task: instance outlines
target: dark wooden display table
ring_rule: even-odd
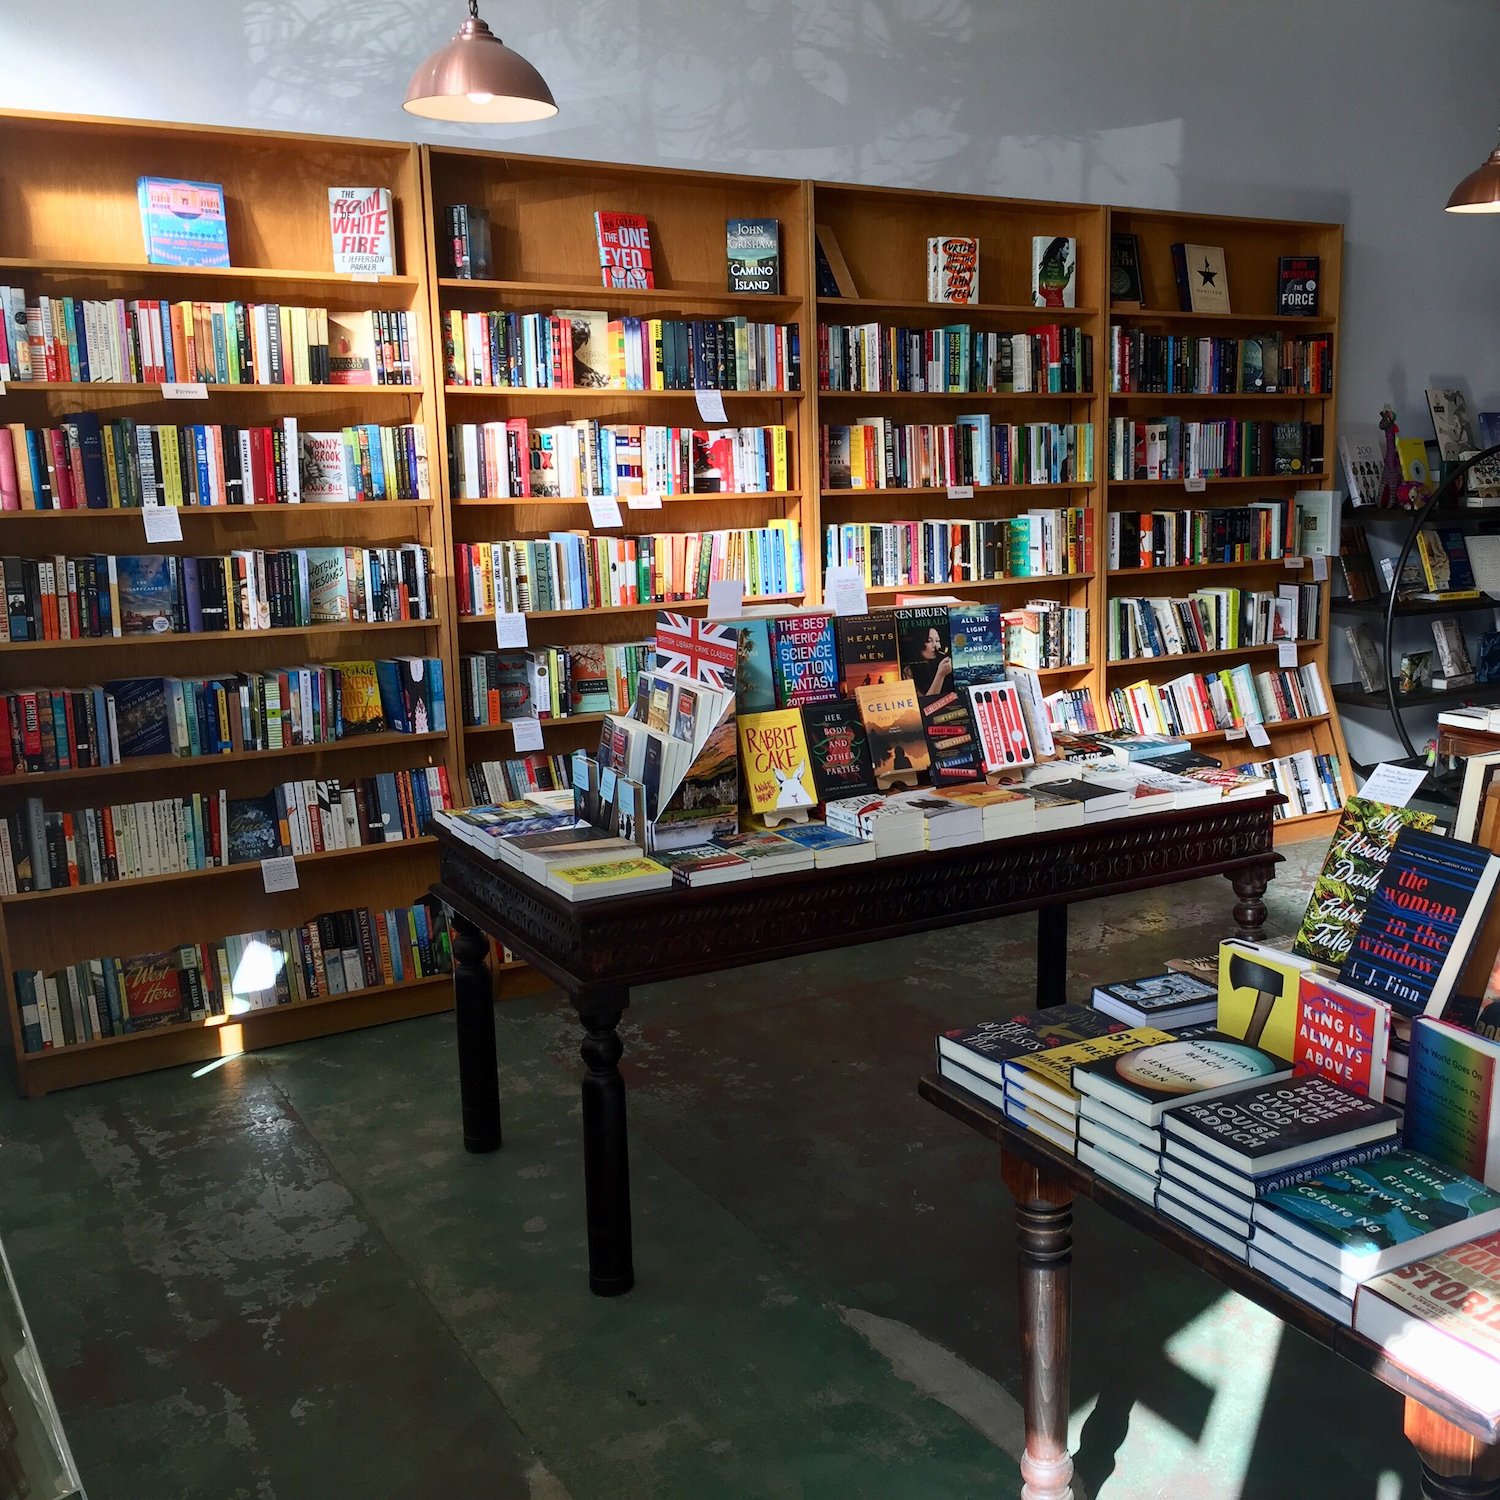
[[[623,1051],[617,1027],[634,986],[1034,910],[1038,911],[1038,1002],[1051,1005],[1065,999],[1067,904],[1221,873],[1233,882],[1235,931],[1249,937],[1263,936],[1265,889],[1281,857],[1273,851],[1273,813],[1281,799],[1275,794],[1202,808],[1097,822],[1086,826],[847,866],[694,888],[572,903],[439,828],[440,878],[431,891],[453,914],[455,1001],[464,1143],[471,1152],[494,1151],[502,1141],[493,1002],[485,933],[501,942],[567,992],[583,1023],[582,1114],[591,1290],[603,1296],[624,1293],[633,1285],[625,1092],[618,1065]]]
[[[1379,1346],[1325,1315],[1136,1198],[1102,1180],[1072,1157],[1005,1119],[997,1110],[940,1077],[928,1074],[918,1084],[920,1096],[1000,1146],[1000,1176],[1016,1205],[1025,1452],[1021,1463],[1025,1500],[1071,1500],[1072,1461],[1068,1449],[1072,1202],[1082,1196],[1204,1269],[1226,1288],[1248,1298],[1405,1396],[1404,1432],[1420,1457],[1424,1500],[1496,1500],[1500,1495],[1500,1432],[1484,1416],[1392,1363]]]

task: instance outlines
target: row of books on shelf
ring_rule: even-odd
[[[1110,388],[1112,393],[1257,394],[1328,394],[1334,377],[1331,334],[1299,335],[1277,332],[1241,338],[1154,333],[1115,324],[1110,329]]]
[[[618,643],[595,643],[464,654],[459,658],[464,724],[468,727],[493,727],[518,718],[559,718],[582,714],[627,711],[635,698],[637,678],[642,670],[650,670],[655,641]]]
[[[430,555],[425,547],[409,544],[389,548],[327,547],[240,551],[218,556],[96,554],[84,557],[0,558],[7,606],[0,620],[0,643],[201,633],[429,619],[433,616]]]
[[[983,413],[959,416],[952,424],[906,423],[882,417],[865,418],[854,424],[824,426],[820,433],[820,484],[824,490],[853,490],[981,485],[1089,483],[1094,475],[1094,429],[1092,423],[1000,423]]]
[[[336,431],[301,430],[293,416],[253,428],[210,424],[146,424],[128,418],[106,421],[92,411],[63,416],[54,427],[27,427],[20,423],[0,427],[0,511],[142,508],[148,506],[208,507],[422,499],[431,495],[425,428],[417,424],[348,426]]]
[[[1339,757],[1335,754],[1304,749],[1280,756],[1242,763],[1239,769],[1268,781],[1287,801],[1276,809],[1276,819],[1287,819],[1338,811],[1344,801]]]
[[[465,767],[465,782],[468,792],[468,805],[484,806],[525,799],[536,794],[566,792],[572,797],[572,756],[536,752],[529,755],[482,761],[470,760]]]
[[[1382,649],[1371,626],[1363,622],[1343,627],[1359,684],[1364,692],[1385,694],[1388,678],[1395,676],[1398,692],[1409,693],[1431,688],[1446,691],[1470,686],[1500,683],[1500,630],[1482,630],[1472,656],[1462,626],[1456,618],[1440,618],[1430,621],[1435,646],[1432,651],[1414,649],[1404,652],[1390,668],[1385,665]]]
[[[818,389],[831,392],[986,393],[1087,393],[1092,390],[1093,336],[1074,326],[1048,324],[1015,333],[976,330],[967,324],[909,328],[869,322],[851,325],[820,323],[818,329]]]
[[[1040,578],[1090,573],[1093,565],[1093,512],[1080,506],[1051,509],[1034,508],[1022,515],[991,520],[939,519],[833,524],[825,526],[824,566],[852,567],[861,574],[868,588],[948,582],[958,583],[1013,578]]]
[[[1207,587],[1181,597],[1153,596],[1148,597],[1112,596],[1106,601],[1106,646],[1109,661],[1229,650],[1316,638],[1321,616],[1321,584],[1287,585],[1274,591]]]
[[[40,295],[30,303],[23,288],[0,285],[3,329],[15,332],[0,357],[9,372],[2,378],[19,383],[201,383],[209,385],[414,385],[419,362],[416,315],[405,311],[357,311],[231,300],[91,299]]]
[[[1298,501],[1266,497],[1237,506],[1141,511],[1111,511],[1107,518],[1108,565],[1112,570],[1175,567],[1208,563],[1274,560],[1297,554],[1300,510]]]
[[[707,429],[580,420],[551,427],[532,427],[523,417],[480,424],[461,424],[449,428],[450,495],[451,499],[633,497],[696,494],[758,493],[790,490],[794,468],[785,425]]]
[[[452,806],[445,767],[438,766],[378,773],[344,782],[334,779],[288,780],[257,796],[231,796],[227,790],[48,812],[39,798],[27,798],[21,808],[0,816],[0,895],[67,889],[225,867],[285,855],[299,856],[418,838],[425,832],[435,810]]]
[[[1317,662],[1309,662],[1295,668],[1279,668],[1257,673],[1245,662],[1210,673],[1187,673],[1160,684],[1144,680],[1110,689],[1106,696],[1107,713],[1116,727],[1146,734],[1188,735],[1249,729],[1253,726],[1327,715],[1328,701]]]
[[[169,755],[186,758],[330,743],[361,734],[442,732],[447,726],[441,658],[401,657],[252,672],[185,677],[134,677],[81,688],[16,689],[0,693],[0,775],[33,774],[102,767],[141,757]]]
[[[771,392],[800,390],[800,332],[798,325],[758,322],[741,317],[693,319],[614,317],[603,311],[568,309],[551,313],[467,312],[453,310],[443,314],[445,375],[448,385],[474,388],[603,389],[630,391],[758,390]]]
[[[1144,421],[1123,417],[1110,418],[1108,430],[1108,477],[1115,482],[1136,479],[1167,480],[1226,477],[1291,476],[1321,473],[1324,465],[1324,428],[1322,423],[1223,419],[1193,422],[1170,416]]]
[[[346,909],[320,914],[298,927],[254,931],[135,956],[94,958],[52,971],[17,970],[14,980],[25,1052],[40,1053],[98,1039],[131,1035],[160,1027],[242,1015],[257,1010],[398,984],[447,973],[451,968],[451,943],[439,909],[419,903],[411,907]]]
[[[707,598],[711,582],[740,578],[749,597],[796,595],[806,590],[800,529],[796,519],[775,519],[764,527],[620,537],[568,531],[552,532],[545,538],[455,544],[455,573],[460,614],[472,616],[545,610],[613,607]]]

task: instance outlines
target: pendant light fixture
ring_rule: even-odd
[[[1500,213],[1500,146],[1497,146],[1482,165],[1465,177],[1453,191],[1446,206],[1448,211],[1458,213]]]
[[[529,62],[501,42],[478,15],[477,0],[469,0],[469,15],[452,40],[429,56],[413,73],[403,105],[408,112],[431,119],[469,123],[517,123],[543,119],[556,114],[558,108],[546,82]]]

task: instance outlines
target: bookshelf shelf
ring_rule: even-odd
[[[383,513],[431,511],[438,503],[430,499],[398,500],[364,502],[300,502],[295,504],[175,507],[181,518],[193,523],[253,517],[257,522],[270,517],[308,515],[348,517],[352,512],[375,511]],[[16,526],[39,520],[96,520],[143,516],[143,508],[137,507],[86,508],[0,512],[0,525]]]
[[[867,586],[867,594],[943,593],[960,595],[966,590],[996,588],[1041,586],[1063,583],[1087,583],[1094,577],[1093,572],[1034,575],[959,581],[942,581],[912,584],[878,585]]]
[[[818,297],[815,304],[823,321],[833,323],[844,321],[832,315],[843,309],[866,312],[875,311],[909,312],[927,314],[946,324],[961,322],[970,317],[998,317],[1024,319],[1033,326],[1097,319],[1099,309],[1090,307],[1041,307],[1026,303],[973,303],[963,304],[864,297],[851,298]],[[868,322],[867,316],[852,321]]]
[[[1443,688],[1431,686],[1403,693],[1398,691],[1398,701],[1401,705],[1413,707],[1425,704],[1445,703],[1454,698],[1467,699],[1484,696],[1484,686],[1471,683],[1464,686]],[[1351,706],[1372,709],[1382,712],[1388,712],[1388,701],[1384,689],[1369,694],[1359,683],[1334,683],[1329,691],[1338,702]]]
[[[806,393],[799,390],[770,389],[766,390],[659,390],[655,389],[635,390],[613,387],[548,387],[460,386],[450,385],[443,388],[446,399],[481,398],[530,401],[541,400],[569,403],[577,399],[588,401],[663,402],[694,402],[699,395],[714,394],[729,400],[801,401]]]
[[[29,907],[58,901],[85,900],[116,894],[208,880],[216,881],[248,876],[260,879],[261,871],[258,862],[244,862],[230,865],[167,873],[128,880],[105,882],[0,896],[0,905]],[[321,874],[328,867],[336,876],[344,863],[435,844],[433,836],[425,835],[416,838],[397,840],[294,856],[299,873]]]
[[[1282,474],[1251,476],[1230,475],[1206,477],[1201,481],[1209,487],[1240,486],[1270,486],[1292,484],[1302,487],[1324,487],[1333,477],[1326,473],[1312,474]],[[1144,489],[1159,489],[1166,486],[1183,486],[1190,481],[1178,476],[1174,478],[1109,480],[1111,490],[1139,488]]]
[[[822,390],[817,393],[819,401],[844,401],[863,400],[929,402],[985,402],[994,401],[1012,403],[1039,402],[1055,404],[1059,403],[1092,402],[1095,396],[1089,392],[1065,393],[1043,392],[976,392],[836,391]]]
[[[1331,331],[1335,327],[1336,319],[1324,316],[1290,318],[1269,313],[1232,313],[1222,314],[1162,309],[1135,309],[1113,308],[1110,312],[1111,323],[1182,325],[1204,327],[1222,325],[1239,329],[1261,329],[1291,333],[1304,329],[1319,332]]]
[[[1225,659],[1251,655],[1278,653],[1282,642],[1268,644],[1239,646],[1194,653],[1168,654],[1109,660],[1105,664],[1109,670],[1147,667],[1168,663]],[[1293,643],[1300,649],[1321,647],[1322,640],[1298,640]]]
[[[97,649],[112,653],[142,649],[179,648],[210,643],[239,643],[252,639],[276,639],[333,636],[360,636],[372,633],[441,630],[442,622],[432,619],[398,621],[329,623],[303,626],[210,632],[166,632],[148,635],[9,642],[7,649],[28,652],[77,652]]]
[[[160,383],[125,381],[66,382],[65,381],[10,381],[6,386],[5,398],[50,393],[65,395],[89,394],[134,396],[143,401],[163,401],[181,414],[184,422],[191,421],[193,412],[224,398],[250,395],[264,399],[314,396],[348,401],[371,396],[386,398],[419,398],[426,394],[420,385],[274,384],[244,383],[210,383],[205,386],[206,398],[182,399],[165,397]]]
[[[941,498],[948,504],[960,504],[965,497],[948,497],[945,486],[890,486],[858,489],[823,489],[821,495],[823,500],[863,500],[882,497],[898,497]],[[992,496],[1011,496],[1019,498],[1029,498],[1050,494],[1065,494],[1088,490],[1094,487],[1094,481],[985,485],[971,485],[975,497]]]
[[[157,265],[138,261],[94,261],[41,257],[0,256],[0,271],[45,275],[49,281],[68,282],[90,279],[114,282],[144,280],[220,285],[234,294],[246,288],[263,285],[270,289],[310,287],[322,293],[339,292],[342,300],[380,299],[383,293],[410,295],[422,286],[419,276],[393,275],[361,280],[346,273],[307,269],[288,269],[257,266],[205,267]]]
[[[637,305],[667,311],[675,304],[691,305],[695,310],[721,305],[743,316],[758,308],[781,311],[801,305],[798,297],[753,293],[732,293],[723,288],[679,286],[639,289],[603,287],[597,279],[590,283],[512,281],[441,277],[435,282],[440,293],[481,293],[511,300],[565,298],[568,306],[593,305],[627,308]]]
[[[1265,721],[1263,726],[1269,734],[1297,731],[1325,724],[1329,715],[1315,715],[1302,718]],[[1217,730],[1190,734],[1186,737],[1196,743],[1208,743],[1232,740],[1238,741],[1242,734],[1248,739],[1248,729]]]
[[[604,618],[651,613],[666,610],[677,612],[707,608],[708,600],[697,599],[557,610],[533,610],[524,612],[527,620],[558,620],[580,618]],[[804,598],[802,594],[745,596],[744,602],[747,607],[756,605],[793,602]],[[494,628],[494,615],[461,615],[458,622],[461,626],[470,627],[482,625]]]
[[[1477,599],[1453,600],[1449,601],[1414,599],[1398,602],[1395,611],[1396,615],[1416,617],[1490,610],[1500,610],[1500,599],[1482,596]],[[1332,608],[1339,613],[1366,614],[1383,618],[1386,608],[1384,599],[1355,601],[1346,599],[1332,600]]]
[[[800,500],[800,491],[735,492],[736,491],[662,495],[658,497],[664,504],[697,503],[758,502],[775,503]],[[449,503],[456,509],[487,506],[520,507],[536,506],[559,507],[588,507],[588,497],[572,497],[524,496],[520,497],[486,497],[457,499]],[[654,513],[656,506],[631,506],[628,498],[620,498],[619,504],[627,533],[638,517],[642,523]]]
[[[603,712],[542,717],[537,720],[544,735],[550,729],[576,725],[596,725],[603,722],[606,716]],[[513,721],[502,721],[497,724],[479,726],[467,725],[463,728],[466,736],[484,736],[513,733]]]
[[[1261,393],[1247,392],[1219,393],[1178,391],[1172,392],[1111,392],[1108,399],[1114,404],[1149,403],[1155,404],[1185,402],[1238,403],[1260,406],[1316,401],[1321,402],[1335,400],[1333,391],[1318,393],[1279,392]]]
[[[1252,569],[1271,569],[1286,572],[1301,571],[1287,568],[1285,558],[1275,558],[1195,563],[1144,568],[1111,568],[1108,575],[1112,579],[1145,578],[1166,575],[1198,574],[1206,572]]]

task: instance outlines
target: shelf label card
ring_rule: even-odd
[[[6,383],[4,380],[0,380],[0,398],[6,395]]]
[[[1252,745],[1263,748],[1270,746],[1270,738],[1264,724],[1257,722],[1252,722],[1247,727],[1248,738]]]
[[[1283,640],[1278,643],[1278,667],[1285,669],[1294,669],[1297,665],[1297,643],[1289,640]]]
[[[627,497],[627,508],[634,510],[662,510],[663,502],[662,495],[658,493],[649,493],[636,496]]]
[[[741,578],[712,580],[709,587],[707,618],[713,620],[739,619],[743,613],[744,582]]]
[[[1202,476],[1185,477],[1184,484],[1185,493],[1202,493],[1206,491],[1206,477]]]
[[[1229,728],[1225,732],[1225,737],[1227,742],[1232,742],[1242,740],[1246,738],[1246,730],[1242,727]]]
[[[375,272],[360,271],[350,273],[351,281],[359,283],[378,283],[381,279],[380,274]]]
[[[207,400],[207,387],[205,382],[164,382],[161,387],[163,399],[184,400]]]
[[[836,615],[859,615],[869,612],[865,586],[861,572],[852,566],[829,566],[825,573],[825,601]]]
[[[1291,555],[1284,558],[1284,567],[1289,570],[1301,570],[1305,559],[1300,555]]]
[[[972,484],[962,484],[947,486],[947,496],[948,500],[974,499],[975,489]]]
[[[513,719],[511,722],[515,749],[518,753],[541,750],[543,746],[542,728],[539,719],[535,717]]]
[[[719,390],[699,390],[695,393],[699,412],[705,422],[722,424],[728,422],[722,394]]]
[[[528,647],[527,621],[524,613],[516,612],[503,612],[498,610],[495,617],[497,645],[504,650]]]
[[[593,525],[597,527],[622,527],[623,520],[617,498],[609,496],[589,498],[587,502]]]
[[[294,856],[288,856],[265,858],[260,861],[264,889],[266,893],[274,893],[299,889],[298,873]]]
[[[1328,577],[1327,557],[1321,554],[1312,556],[1312,577],[1315,582],[1325,582]]]
[[[165,543],[183,540],[179,508],[155,505],[143,507],[145,537],[148,544]]]
[[[1409,768],[1382,762],[1376,766],[1356,794],[1361,798],[1399,808],[1405,807],[1424,781],[1427,768]]]

